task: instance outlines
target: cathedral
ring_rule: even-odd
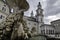
[[[40,27],[43,23],[44,25],[43,16],[44,18],[43,11],[40,1],[37,6],[35,18],[33,15],[33,11],[31,12],[31,16],[30,17],[24,16],[24,20],[26,20],[27,24],[28,28],[29,26],[30,31],[34,28],[36,32],[34,32],[40,34],[41,32],[40,31]]]

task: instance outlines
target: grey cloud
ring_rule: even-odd
[[[60,7],[60,2],[58,3],[58,1],[60,1],[60,0],[46,0],[46,4],[45,5],[46,7],[44,8],[44,16],[45,18],[49,16],[53,16],[53,15],[56,15],[60,13],[60,8],[59,7]],[[29,10],[25,13],[25,15],[29,15],[30,16],[30,14],[33,9],[35,12],[38,2],[42,0],[27,0],[29,2],[30,6]],[[44,19],[45,23],[49,23],[51,20],[48,19]],[[54,5],[57,2],[59,5]],[[44,5],[42,5],[42,8]],[[47,6],[46,5],[47,5]]]
[[[46,9],[46,13],[45,16],[55,15],[59,13],[60,13],[60,8],[57,7],[60,7],[60,5],[58,6],[54,6],[53,4],[57,3],[55,2],[59,3],[56,1],[60,1],[58,0],[48,0],[47,3]]]
[[[50,6],[57,2],[57,0],[47,0],[47,6]]]
[[[30,6],[29,10],[26,12],[25,11],[25,15],[29,16],[28,15],[30,16],[30,14],[32,10],[36,11],[36,9],[37,5],[40,0],[36,1],[38,0],[27,0]],[[35,13],[34,12],[34,14],[35,14]]]
[[[60,13],[60,8],[54,8],[56,9],[52,9],[48,10],[46,14],[44,15],[47,16],[55,15],[59,13]]]

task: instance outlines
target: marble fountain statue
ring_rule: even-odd
[[[29,37],[31,37],[30,33],[31,34],[26,24],[26,22],[23,20],[23,16],[25,11],[27,11],[29,9],[29,5],[28,2],[26,0],[6,0],[7,5],[8,4],[9,8],[13,8],[14,9],[14,12],[13,13],[7,16],[6,20],[0,24],[0,26],[3,27],[3,34],[2,34],[2,40],[19,40],[20,39],[20,40],[23,40],[28,38],[28,35],[29,35]],[[29,34],[27,35],[27,34]],[[22,37],[22,38],[21,38]]]

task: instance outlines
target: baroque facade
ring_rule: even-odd
[[[33,10],[31,13],[31,17],[24,16],[24,20],[26,20],[27,24],[27,25],[30,29],[30,31],[32,31],[31,28],[32,30],[35,26],[35,29],[36,33],[40,34],[41,33],[40,28],[41,25],[44,24],[43,19],[44,15],[43,14],[43,10],[39,1],[37,8],[35,18],[33,15]]]
[[[55,26],[55,35],[56,37],[60,37],[60,19],[56,20],[55,20],[51,22],[52,23],[50,24]]]
[[[60,33],[60,26],[59,28],[60,24],[60,19],[53,21],[50,23],[55,26],[56,30],[56,33]]]
[[[31,12],[31,16],[29,17],[28,16],[23,16],[23,20],[26,22],[26,24],[29,30],[34,34],[43,34],[44,35],[52,36],[55,37],[54,33],[55,34],[55,32],[58,32],[60,27],[58,27],[59,26],[59,21],[53,21],[53,22],[51,22],[52,25],[49,25],[49,24],[44,24],[44,21],[43,21],[44,15],[43,15],[43,10],[41,5],[39,1],[38,5],[37,5],[36,15],[35,16],[33,16],[33,11]],[[2,1],[2,0],[0,0],[0,23],[4,21],[6,17],[9,16],[10,14],[16,13],[15,9],[9,9],[9,6],[7,4],[5,4],[4,0]],[[0,26],[0,34],[2,34],[2,30],[1,29],[3,28]],[[0,35],[0,38],[2,37],[2,35]],[[55,28],[58,28],[58,30],[57,29],[55,30]],[[58,37],[60,34],[58,34]],[[16,9],[18,9],[17,7]],[[21,28],[19,30],[22,31],[20,30]],[[15,8],[13,7],[13,8]],[[18,10],[17,10],[18,11]],[[55,26],[56,25],[56,26]],[[58,25],[58,26],[57,25]],[[57,26],[57,27],[56,27]]]
[[[47,24],[45,24],[41,26],[41,34],[49,36],[55,37],[55,26]]]

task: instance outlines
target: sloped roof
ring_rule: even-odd
[[[35,22],[39,22],[35,20],[37,19],[33,17],[23,16],[27,18],[27,20]]]
[[[48,26],[54,27],[55,29],[55,26],[53,25],[48,24],[44,24],[42,25],[41,26],[41,27]]]
[[[51,23],[55,22],[60,21],[60,19],[52,21],[51,22]]]

